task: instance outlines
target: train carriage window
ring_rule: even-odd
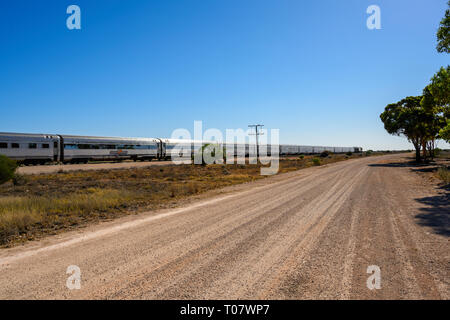
[[[49,148],[49,144],[42,144],[42,148],[44,149],[48,149]]]
[[[36,149],[37,148],[37,144],[35,143],[29,143],[28,145],[29,149]]]
[[[8,148],[8,144],[3,142],[0,142],[0,149],[4,149]]]
[[[58,142],[54,141],[54,148],[58,148]]]
[[[101,147],[101,145],[95,144],[80,144],[76,145],[76,148],[79,149],[100,149]]]
[[[133,145],[117,145],[116,147],[119,149],[135,149],[135,146]]]
[[[136,145],[135,144],[134,149],[145,150],[152,150],[157,149],[157,146],[155,145]]]
[[[102,149],[116,149],[116,145],[111,145],[101,144],[97,146],[99,147],[97,148]]]
[[[13,148],[20,148],[20,147],[19,143],[12,143],[11,146]]]
[[[75,144],[64,144],[64,149],[73,150],[78,149],[77,145]]]

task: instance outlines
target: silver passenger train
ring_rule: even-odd
[[[42,134],[0,133],[0,154],[4,155],[19,162],[27,164],[34,164],[50,162],[75,163],[84,163],[95,160],[120,160],[129,159],[136,160],[169,159],[174,149],[183,151],[183,156],[191,157],[204,144],[217,142],[201,142],[190,140],[151,138],[133,138],[99,137],[64,135]],[[336,153],[357,152],[363,152],[361,147],[333,147],[290,145],[279,145],[279,154],[284,156],[291,155],[320,153],[326,150]],[[226,150],[234,148],[235,154],[244,154],[248,156],[253,146],[246,144],[225,145]],[[270,154],[271,145],[267,145],[267,153]]]

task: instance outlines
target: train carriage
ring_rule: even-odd
[[[149,160],[159,158],[160,154],[159,143],[159,139],[147,138],[129,138],[99,137],[74,136],[62,135],[61,139],[63,146],[62,151],[64,162],[86,162],[90,160],[119,160],[123,159],[144,160]]]
[[[0,133],[0,154],[4,155],[16,161],[28,163],[43,163],[51,161],[59,161],[60,137],[56,135],[38,134],[3,133]]]
[[[177,159],[188,160],[205,144],[217,144],[217,141],[199,141],[183,139],[137,138],[103,137],[78,136],[70,135],[32,134],[9,133],[0,133],[0,153],[20,162],[29,163],[43,163],[51,161],[58,162],[86,162],[92,160],[116,160],[131,159],[135,160],[170,159],[174,153]],[[288,145],[276,145],[280,155],[318,154],[326,150],[337,153],[354,152],[363,152],[361,147],[335,147]],[[233,154],[238,157],[243,156],[256,156],[256,145],[248,143],[231,143],[223,145],[228,158]],[[271,146],[261,144],[259,150],[261,156],[271,155]]]

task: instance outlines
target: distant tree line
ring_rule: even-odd
[[[403,135],[413,144],[416,151],[416,161],[418,162],[429,157],[433,158],[435,153],[436,141],[440,139],[450,142],[450,64],[446,67],[441,67],[439,71],[431,78],[430,84],[425,87],[421,96],[413,96],[407,97],[398,102],[387,105],[380,117],[388,133],[395,135]],[[448,54],[450,51],[450,0],[445,15],[440,24],[437,34],[437,51]]]

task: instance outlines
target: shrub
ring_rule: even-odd
[[[321,164],[321,162],[319,158],[314,158],[312,159],[313,165],[317,166],[320,166]]]
[[[226,165],[222,166],[222,172],[224,175],[228,175],[232,173],[226,168],[228,167],[224,166]]]
[[[366,157],[367,156],[369,156],[374,152],[372,150],[369,150],[365,152]]]
[[[2,184],[14,178],[15,172],[18,166],[16,162],[13,160],[3,155],[0,155],[0,184]]]
[[[439,148],[435,148],[434,151],[434,156],[438,157],[441,153],[443,151]]]
[[[325,158],[331,155],[333,153],[330,151],[327,150],[323,151],[320,155],[320,157]]]
[[[213,162],[216,163],[224,163],[226,160],[226,150],[223,146],[221,149],[220,145],[216,144],[204,144],[198,151],[196,155],[196,156],[201,157],[202,161],[201,165],[205,166],[207,164],[205,160],[205,156],[208,156],[217,159]],[[193,154],[192,158],[193,162],[195,160],[195,156]],[[201,153],[201,155],[198,154]]]
[[[438,169],[438,174],[440,179],[442,180],[447,184],[449,184],[450,182],[450,170],[448,168],[442,167]]]
[[[26,176],[18,173],[15,173],[12,179],[15,186],[19,186],[24,185],[28,182],[28,180]]]
[[[299,157],[300,159],[304,159],[304,155],[300,155]]]
[[[352,156],[353,153],[351,152],[347,152],[346,155],[348,156]]]

